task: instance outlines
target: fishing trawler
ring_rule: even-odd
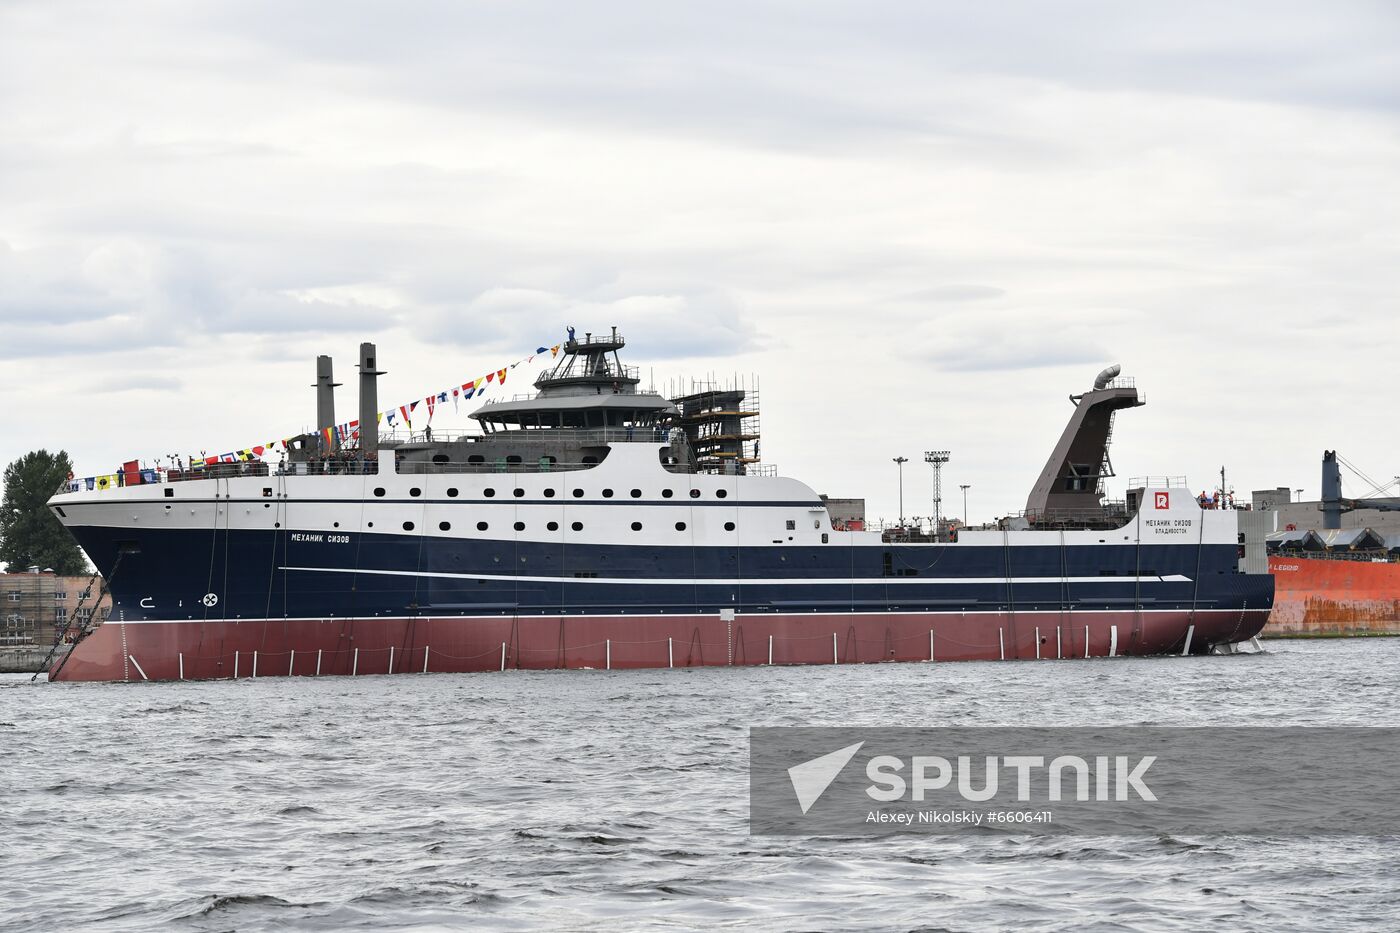
[[[237,462],[170,471],[93,489],[72,483],[48,502],[108,582],[113,610],[49,674],[56,681],[117,681],[484,671],[523,668],[624,668],[1063,658],[1201,653],[1252,638],[1268,619],[1273,579],[1244,565],[1244,544],[1232,512],[1202,510],[1182,481],[1140,481],[1116,504],[1104,500],[1114,413],[1142,404],[1135,387],[1112,367],[1074,400],[1073,414],[1022,512],[983,529],[881,532],[834,521],[825,500],[801,481],[759,469],[744,391],[712,389],[673,399],[641,387],[637,369],[621,362],[625,340],[615,332],[569,340],[532,395],[487,403],[471,415],[480,428],[470,433],[380,437],[375,346],[361,344],[359,436],[342,440],[335,431],[329,359],[318,375],[318,432],[294,439],[285,463]]]

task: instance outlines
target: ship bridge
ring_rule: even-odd
[[[652,428],[669,421],[678,414],[677,407],[654,391],[639,391],[638,368],[622,364],[617,353],[626,343],[614,327],[609,336],[599,337],[589,333],[581,340],[572,338],[563,345],[560,358],[552,369],[542,374],[536,381],[537,394],[488,403],[469,416],[480,423],[485,433],[543,428],[601,429],[606,428]]]

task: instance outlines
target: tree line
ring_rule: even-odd
[[[3,474],[4,494],[0,504],[0,563],[7,563],[9,572],[23,572],[34,566],[67,576],[89,573],[87,562],[73,538],[47,506],[47,501],[71,475],[72,465],[66,450],[53,453],[41,449],[24,455],[8,465]]]

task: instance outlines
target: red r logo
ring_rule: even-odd
[[[1154,503],[1156,509],[1161,510],[1165,510],[1170,508],[1169,503],[1169,492],[1156,492],[1154,495],[1155,498]]]

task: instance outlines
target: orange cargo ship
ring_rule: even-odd
[[[1389,561],[1370,561],[1270,555],[1269,568],[1275,579],[1275,603],[1264,635],[1339,635],[1400,634],[1400,563]]]

